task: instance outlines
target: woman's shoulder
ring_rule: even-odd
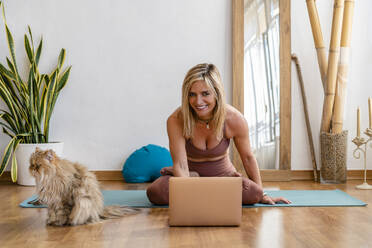
[[[184,139],[183,134],[183,120],[180,107],[179,109],[178,107],[168,118],[167,121],[167,130],[169,138],[173,140],[176,139],[178,143],[179,142]]]
[[[167,122],[168,125],[182,125],[183,123],[183,119],[181,111],[181,108],[179,107],[168,117]]]
[[[235,124],[237,122],[245,122],[245,119],[242,113],[234,107],[228,104],[227,103],[226,110],[226,124]]]
[[[237,132],[241,131],[246,127],[247,123],[242,113],[234,107],[228,104],[227,103],[226,110],[226,116],[225,120],[226,132],[230,134],[228,136],[232,137],[236,135]]]

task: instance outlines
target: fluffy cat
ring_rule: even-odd
[[[100,190],[98,181],[93,173],[88,171],[86,167],[58,157],[53,150],[49,150],[43,151],[36,147],[35,152],[31,155],[29,171],[36,181],[36,189],[38,196],[38,201],[48,206],[48,215],[47,224],[60,226],[63,225],[79,225],[89,223],[97,222],[102,219],[123,217],[121,216],[138,213],[138,209],[121,206],[112,206],[104,207],[102,194]]]

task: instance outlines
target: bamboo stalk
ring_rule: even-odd
[[[336,92],[334,102],[334,108],[332,118],[332,128],[331,133],[341,133],[343,128],[344,104],[345,99],[346,95],[346,89],[348,69],[348,65],[349,49],[348,47],[343,47],[340,51],[340,56],[337,75],[337,79]]]
[[[341,37],[341,41],[340,58],[338,67],[338,71],[336,91],[334,107],[332,121],[332,133],[341,133],[343,126],[344,109],[346,94],[346,88],[348,72],[349,55],[351,36],[352,25],[352,21],[354,9],[354,0],[345,0],[344,7],[343,21]]]
[[[344,7],[343,24],[341,38],[341,47],[350,47],[351,39],[352,22],[354,10],[354,6],[355,2],[354,0],[345,0]]]
[[[292,53],[292,59],[295,63],[297,71],[299,81],[300,85],[303,103],[306,125],[310,148],[311,157],[312,161],[313,169],[314,181],[316,182],[318,181],[317,176],[317,166],[315,156],[314,146],[313,141],[311,128],[310,124],[308,111],[307,102],[304,86],[302,74],[298,59],[296,55]]]
[[[338,64],[340,45],[341,32],[343,15],[344,5],[344,0],[335,0],[332,24],[331,42],[330,43],[329,55],[327,73],[326,88],[324,101],[323,108],[321,128],[321,131],[326,132],[330,132],[331,124],[332,114],[334,103]]]
[[[310,21],[313,37],[316,50],[317,54],[318,64],[321,76],[323,87],[324,92],[325,90],[326,79],[327,65],[326,51],[325,47],[322,33],[318,14],[315,2],[315,0],[307,0],[306,2]]]

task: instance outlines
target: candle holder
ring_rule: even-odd
[[[359,159],[360,159],[361,155],[360,153],[363,153],[364,157],[364,180],[363,184],[359,185],[356,186],[357,189],[372,189],[372,185],[369,185],[366,180],[367,176],[366,156],[367,154],[367,145],[372,139],[372,129],[368,127],[364,133],[369,137],[367,140],[362,137],[358,136],[353,139],[352,142],[358,147],[354,150],[353,154],[354,158]],[[371,142],[370,147],[372,147],[372,143]],[[364,148],[362,147],[364,144]]]

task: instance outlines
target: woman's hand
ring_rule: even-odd
[[[169,175],[174,176],[173,171],[173,167],[165,167],[160,170],[160,174],[164,176]],[[189,171],[189,176],[192,177],[199,177],[199,174],[197,172],[193,171]]]
[[[232,172],[226,176],[230,177],[242,177],[242,174],[236,171],[234,171]]]
[[[192,177],[200,177],[199,173],[195,171],[189,171],[189,176]]]
[[[283,197],[270,197],[269,195],[265,195],[260,202],[260,203],[274,205],[277,203],[281,203],[288,204],[292,203],[291,201]]]

